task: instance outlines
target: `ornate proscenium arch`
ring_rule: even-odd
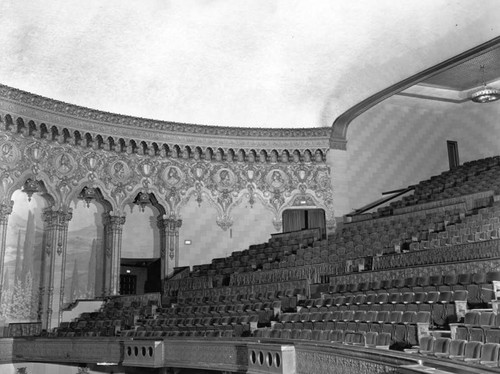
[[[330,148],[335,149],[346,149],[347,139],[347,131],[348,127],[353,120],[372,107],[395,94],[400,92],[416,84],[444,71],[449,69],[477,56],[496,48],[500,45],[500,37],[495,38],[436,65],[403,80],[383,90],[376,93],[357,104],[342,114],[334,121],[330,141]]]

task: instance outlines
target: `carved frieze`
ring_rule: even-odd
[[[330,170],[324,162],[295,162],[254,163],[243,161],[226,161],[219,157],[218,161],[179,157],[175,158],[113,152],[105,150],[90,150],[44,139],[35,139],[16,133],[2,132],[0,139],[0,160],[1,182],[6,196],[9,196],[29,178],[42,182],[47,193],[52,196],[58,209],[67,207],[74,198],[78,196],[85,187],[99,189],[99,195],[110,203],[112,210],[121,215],[125,206],[133,201],[139,192],[153,194],[168,216],[172,214],[180,218],[182,207],[193,197],[200,205],[204,200],[217,209],[216,223],[225,231],[233,225],[232,210],[245,200],[253,206],[257,200],[274,213],[273,223],[277,230],[281,229],[281,215],[284,209],[295,206],[325,208],[327,222],[333,222],[333,195],[330,182]],[[297,195],[306,203],[296,204]]]
[[[316,352],[302,351],[298,350],[296,354],[297,370],[297,374],[322,373],[330,373],[335,374],[339,373],[346,374],[393,374],[397,373],[397,369],[393,367],[375,362],[371,360],[364,360],[354,357],[342,356],[324,352]]]
[[[152,120],[109,113],[81,107],[46,98],[0,84],[0,112],[25,118],[25,123],[31,121],[38,123],[49,123],[58,129],[57,134],[53,137],[61,142],[68,141],[63,133],[64,128],[71,136],[76,131],[82,134],[87,133],[93,138],[99,135],[103,139],[120,137],[126,139],[133,139],[136,144],[144,141],[150,143],[158,142],[173,145],[194,147],[232,149],[236,150],[241,149],[246,151],[257,150],[253,157],[260,157],[260,150],[266,150],[268,154],[273,150],[286,150],[291,155],[294,150],[304,151],[310,149],[309,156],[319,149],[324,155],[330,147],[331,128],[320,127],[312,128],[288,129],[284,128],[276,129],[211,126]],[[34,131],[24,127],[23,133],[28,134]],[[83,144],[77,139],[72,139],[72,144]],[[117,147],[113,145],[107,144],[108,149]],[[91,146],[100,146],[93,140]],[[285,160],[289,156],[282,156]]]

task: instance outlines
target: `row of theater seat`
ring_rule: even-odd
[[[381,256],[389,254],[411,251],[425,250],[490,240],[498,239],[500,234],[500,212],[496,212],[496,217],[486,220],[486,223],[471,221],[471,223],[461,223],[457,221],[450,222],[444,221],[434,228],[429,228],[427,224],[420,226],[415,226],[397,231],[393,233],[389,232],[385,232],[379,236],[376,234],[371,234],[363,239],[359,242],[353,241],[348,241],[340,244],[335,250],[339,255],[343,255],[347,254],[351,257],[361,257],[373,255]],[[467,227],[459,229],[462,225],[468,225]],[[464,219],[473,219],[473,215]]]
[[[334,299],[330,298],[311,300],[306,300],[300,314],[306,309],[308,313],[321,312],[349,311],[354,312],[372,312],[385,311],[412,312],[427,311],[432,313],[432,323],[438,327],[443,327],[448,324],[457,320],[455,302],[467,300],[467,291],[462,290],[457,292],[449,291],[440,292],[436,291],[414,293],[410,292],[402,294],[398,293],[394,294],[387,294],[387,293],[351,296],[339,296]]]
[[[257,326],[261,319],[258,314],[242,314],[233,316],[217,317],[191,318],[148,319],[141,320],[136,323],[136,327],[143,330],[182,331],[208,330],[213,329],[219,329],[223,330],[228,329],[235,329],[243,331],[250,331],[250,326],[258,327]]]
[[[409,353],[416,353],[427,356],[433,356],[437,358],[446,358],[459,361],[463,361],[469,363],[476,363],[492,367],[498,367],[500,358],[500,344],[494,343],[484,343],[477,341],[468,341],[461,339],[453,339],[445,337],[440,337],[436,338],[432,336],[426,336],[421,338],[419,345],[420,346],[404,350]]]
[[[283,314],[279,322],[273,324],[272,330],[336,330],[354,332],[364,334],[368,332],[385,332],[391,335],[392,342],[407,346],[416,344],[417,340],[418,324],[429,326],[431,321],[431,314],[428,310],[419,312],[409,311],[404,312],[400,311],[381,311],[377,312],[373,311],[344,311],[342,312],[312,313],[308,314],[295,313],[289,314]]]
[[[500,315],[497,314],[489,310],[470,310],[465,315],[463,322],[454,324],[451,325],[453,338],[461,339],[469,341],[475,341],[496,343],[500,343]]]
[[[129,338],[141,338],[145,339],[150,338],[154,339],[163,338],[178,338],[182,337],[201,338],[217,338],[224,337],[228,338],[239,337],[236,332],[232,329],[227,329],[223,330],[192,330],[188,331],[184,330],[171,330],[167,331],[161,330],[152,330],[148,331],[142,330],[126,330],[122,331],[120,337]]]
[[[452,170],[446,171],[437,176],[432,177],[428,180],[422,181],[415,186],[415,190],[413,195],[402,199],[402,204],[393,204],[390,208],[396,208],[402,206],[416,205],[416,204],[439,200],[445,198],[457,196],[497,188],[500,174],[500,157],[496,156],[494,157],[478,160],[470,163],[466,163]]]
[[[305,295],[306,289],[290,289],[282,291],[269,291],[264,293],[260,292],[246,293],[241,293],[229,295],[222,295],[211,297],[207,296],[192,298],[179,298],[178,301],[184,307],[200,307],[221,304],[226,304],[246,302],[263,302],[281,300],[285,298],[293,298],[298,295]],[[174,311],[179,309],[174,307],[175,308],[167,308],[162,310],[167,310]]]
[[[316,330],[306,329],[299,330],[283,329],[259,329],[254,332],[254,338],[286,339],[291,340],[310,340],[333,343],[339,343],[349,345],[363,346],[373,348],[389,349],[392,339],[390,333],[384,332],[377,332],[373,331],[365,332],[358,332],[333,329]]]
[[[400,292],[396,291],[388,292],[384,290],[379,290],[376,292],[371,293],[345,294],[341,294],[334,297],[327,295],[323,298],[309,299],[299,302],[299,306],[314,310],[315,309],[321,310],[321,308],[327,309],[333,307],[339,307],[343,305],[356,305],[395,304],[421,304],[426,303],[430,304],[437,303],[452,303],[456,301],[467,301],[468,297],[468,290],[457,290],[453,291],[445,290],[440,291]]]
[[[328,247],[328,242],[319,240],[319,229],[312,229],[295,232],[279,237],[271,238],[268,242],[250,246],[249,249],[241,251],[234,251],[229,257],[213,259],[211,264],[206,264],[193,266],[193,270],[189,275],[194,277],[207,276],[212,276],[218,274],[230,274],[236,272],[244,272],[262,268],[271,269],[271,264],[275,263],[273,268],[278,268],[278,263],[284,260],[286,256],[300,252],[302,247],[315,246],[320,248],[326,251]]]
[[[281,301],[277,300],[278,301],[252,302],[232,304],[227,304],[223,303],[210,306],[206,305],[202,306],[191,306],[176,308],[172,308],[172,310],[164,309],[159,313],[159,317],[178,316],[191,316],[195,317],[200,316],[209,316],[213,315],[219,316],[232,315],[247,312],[253,312],[257,313],[260,311],[281,310]]]
[[[372,245],[380,241],[385,246],[393,240],[419,241],[439,238],[439,239],[448,237],[450,232],[457,230],[461,235],[466,234],[468,235],[475,231],[482,231],[477,229],[489,229],[485,225],[491,225],[490,229],[495,229],[500,215],[500,205],[494,205],[490,207],[480,209],[479,212],[466,215],[467,212],[462,208],[453,208],[444,213],[437,212],[428,214],[424,216],[405,217],[401,218],[396,216],[390,221],[385,220],[379,223],[378,220],[365,221],[357,224],[350,224],[344,227],[341,232],[337,233],[334,238],[334,243],[338,245],[348,245],[353,248],[359,244]]]
[[[355,295],[360,294],[378,293],[381,289],[388,293],[401,292],[399,293],[413,292],[416,294],[419,292],[440,292],[453,291],[454,295],[461,291],[467,291],[467,300],[469,305],[478,307],[489,303],[494,297],[493,283],[491,282],[500,280],[500,272],[493,271],[486,273],[462,274],[451,274],[443,276],[439,275],[426,277],[397,278],[393,280],[387,280],[346,284],[341,283],[330,286],[331,297],[338,294],[342,295],[348,293]]]
[[[423,211],[413,215],[403,216],[393,216],[389,218],[379,219],[374,219],[351,223],[344,225],[341,231],[335,233],[333,236],[336,240],[342,240],[347,239],[355,241],[357,237],[364,238],[369,237],[374,241],[373,239],[377,239],[386,234],[394,235],[395,234],[410,231],[426,231],[430,232],[443,230],[447,225],[459,222],[464,218],[467,212],[464,207],[455,207],[444,207],[444,212],[429,211]],[[489,215],[485,215],[480,210],[476,213],[481,215],[478,218],[492,217]]]
[[[105,320],[84,320],[78,319],[73,322],[61,322],[59,326],[47,336],[53,337],[94,336],[116,336],[121,329],[127,328],[130,326],[121,319]]]

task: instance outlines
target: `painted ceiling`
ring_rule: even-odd
[[[49,2],[4,0],[0,2],[0,83],[55,99],[95,109],[153,119],[213,125],[259,127],[305,127],[330,126],[339,115],[369,96],[404,79],[500,35],[500,8],[496,0],[469,1],[457,0],[349,0],[320,0],[314,1],[268,0],[237,1],[229,0],[145,0],[141,1],[123,0],[96,1],[54,0]]]

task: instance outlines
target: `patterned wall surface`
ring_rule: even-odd
[[[179,249],[179,266],[184,266],[210,263],[213,258],[228,256],[234,251],[247,249],[250,244],[262,243],[268,241],[271,233],[277,232],[273,224],[273,213],[258,201],[252,206],[245,201],[232,211],[234,223],[231,229],[224,231],[217,225],[213,217],[216,213],[215,209],[205,202],[199,206],[195,199],[191,199],[189,203],[185,205],[181,211],[181,217],[185,217],[179,233],[180,238]],[[185,240],[191,240],[192,245],[184,245]]]
[[[461,163],[472,160],[500,154],[500,123],[498,119],[500,112],[499,103],[482,104],[466,103],[462,105],[397,96],[393,96],[360,116],[350,124],[347,135],[347,161],[348,205],[352,208],[358,208],[381,197],[382,192],[406,187],[448,169],[448,161],[446,140],[456,140],[458,144]],[[336,196],[336,206],[339,199],[345,196]],[[337,211],[336,215],[344,213]]]

